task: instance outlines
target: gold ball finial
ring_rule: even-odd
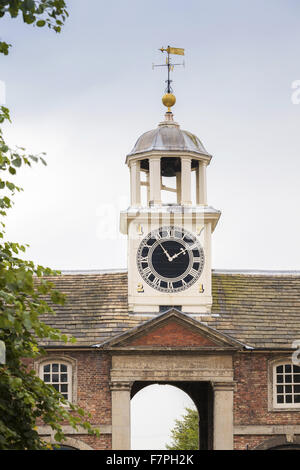
[[[171,112],[171,109],[170,109],[176,102],[176,96],[171,93],[166,93],[162,98],[162,102],[164,105],[164,106],[168,107],[168,111]]]

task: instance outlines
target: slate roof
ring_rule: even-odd
[[[300,338],[300,273],[267,272],[263,273],[223,272],[213,271],[212,279],[213,301],[212,316],[196,317],[213,328],[247,345],[255,348],[280,349],[290,349],[293,341]],[[144,322],[151,317],[128,315],[127,292],[127,273],[123,271],[102,273],[88,272],[63,274],[51,279],[59,290],[67,294],[68,301],[65,306],[55,306],[56,316],[44,315],[44,321],[59,329],[64,333],[70,334],[76,337],[77,341],[74,347],[83,346],[90,346],[104,341]],[[61,343],[48,342],[44,345],[55,346]]]

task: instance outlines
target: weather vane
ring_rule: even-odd
[[[163,47],[159,49],[162,53],[166,52],[167,54],[166,63],[157,65],[152,64],[152,68],[159,67],[167,67],[168,73],[168,77],[166,81],[167,85],[166,92],[162,99],[164,105],[168,107],[168,112],[171,112],[170,108],[175,104],[176,100],[175,96],[173,95],[173,91],[171,85],[172,81],[170,78],[170,73],[174,68],[176,66],[185,66],[184,60],[183,63],[172,63],[170,56],[171,54],[178,55],[184,55],[184,48],[175,48],[168,46],[167,48],[163,48]]]

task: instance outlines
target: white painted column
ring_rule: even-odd
[[[151,157],[150,159],[149,157],[150,189],[150,204],[157,205],[161,205],[161,161],[160,157],[154,157],[156,158]]]
[[[131,195],[131,206],[140,206],[141,202],[141,194],[140,173],[140,161],[132,161],[130,165],[130,173]]]
[[[213,384],[214,394],[214,438],[213,436],[214,444],[214,450],[233,450],[233,396],[235,384],[232,382],[218,382]]]
[[[203,205],[207,205],[207,194],[206,173],[206,166],[207,166],[206,162],[200,161],[198,163],[198,167],[196,171],[196,204]]]
[[[176,182],[177,198],[177,204],[181,204],[181,174],[182,173],[178,172],[176,174]]]
[[[149,170],[146,174],[147,190],[147,206],[149,206],[150,196],[150,185]]]
[[[191,158],[187,157],[181,157],[181,204],[184,205],[190,205],[192,204],[191,197]]]
[[[130,396],[131,384],[127,382],[117,383],[112,382],[111,385],[112,407],[112,450],[130,450],[130,444],[131,446],[130,437]]]

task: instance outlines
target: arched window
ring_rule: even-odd
[[[285,360],[278,362],[273,365],[273,407],[279,409],[296,408],[300,408],[300,367],[294,364],[290,361]]]
[[[62,394],[65,399],[72,403],[76,403],[76,361],[70,358],[64,357],[51,357],[40,359],[36,364],[36,369],[40,378],[46,383],[53,386],[58,392]]]

